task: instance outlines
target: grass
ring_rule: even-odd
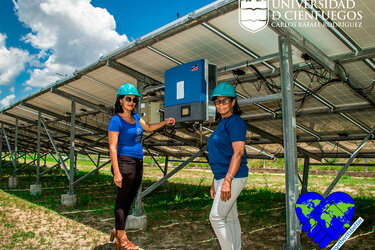
[[[158,188],[143,199],[143,208],[148,220],[148,229],[129,232],[129,237],[146,249],[185,248],[198,248],[219,249],[215,236],[209,224],[208,217],[212,201],[209,195],[209,191],[212,179],[212,173],[204,165],[188,169],[184,169],[179,172],[164,185]],[[0,189],[4,191],[11,197],[1,196],[1,204],[7,204],[12,201],[15,207],[22,207],[32,211],[37,210],[44,214],[47,222],[53,224],[55,217],[49,214],[57,214],[67,219],[100,231],[107,234],[113,226],[114,190],[113,178],[108,165],[101,170],[99,175],[94,174],[74,187],[78,202],[76,208],[67,209],[61,206],[61,194],[65,194],[68,189],[68,182],[63,170],[54,170],[41,177],[42,194],[38,196],[30,196],[29,185],[35,183],[35,167],[24,168],[18,175],[20,186],[16,189],[7,189],[7,178],[14,172],[10,166],[3,169],[3,179],[0,183]],[[256,173],[250,173],[245,190],[238,199],[238,206],[243,234],[244,246],[251,246],[255,248],[280,248],[285,240],[285,178],[284,174]],[[363,236],[348,242],[345,246],[356,248],[365,248],[374,239],[375,223],[375,216],[373,212],[375,207],[375,185],[373,177],[360,177],[344,176],[333,191],[344,191],[350,194],[354,199],[356,206],[354,218],[363,217],[365,221],[353,236],[369,233],[369,236]],[[0,243],[0,248],[6,249],[18,247],[17,243],[32,238],[37,239],[37,243],[25,244],[23,248],[32,249],[41,246],[48,245],[53,234],[38,234],[39,226],[34,224],[32,228],[26,229],[20,228],[16,220],[4,216],[0,212],[0,221],[3,229],[12,233],[6,243]],[[309,191],[323,193],[335,176],[329,175],[320,176],[312,174],[309,179]],[[147,165],[144,172],[143,189],[147,188],[163,176],[158,167]],[[94,169],[90,161],[78,161],[78,171],[75,175],[75,180]],[[302,238],[302,244],[304,248],[317,248],[316,244],[303,233]],[[256,163],[248,162],[254,167],[260,167],[263,160]],[[96,246],[103,247],[103,242],[98,242]],[[47,161],[47,165],[53,165],[53,161]],[[146,165],[149,159],[145,159]]]
[[[248,160],[248,168],[260,168],[264,166],[267,168],[275,168],[284,169],[284,158],[277,158],[274,160]],[[328,158],[323,161],[328,164],[324,166],[310,166],[310,169],[319,170],[334,170],[338,171],[341,170],[342,166],[335,166],[329,165],[331,163],[346,163],[347,159],[332,158]],[[80,166],[85,166],[90,167],[94,165],[88,156],[84,155],[79,155],[77,164]],[[153,158],[149,156],[144,156],[144,164],[157,166]],[[206,163],[190,163],[187,167],[198,167],[209,168],[209,165]],[[181,162],[169,162],[169,166],[176,166],[182,163],[186,158],[175,158],[171,157],[170,160],[181,160]],[[350,166],[348,170],[351,171],[365,171],[365,166]],[[52,157],[48,156],[46,160],[46,165],[49,166],[56,164],[56,160]],[[165,156],[155,156],[156,161],[160,164],[165,164]],[[298,169],[303,171],[304,163],[304,159],[298,159]],[[362,164],[366,163],[366,159],[356,159],[352,162],[355,164]],[[92,154],[91,159],[97,164],[97,156]],[[371,164],[375,164],[375,159],[368,159],[367,163]],[[375,171],[375,166],[369,166],[367,171]],[[28,162],[32,160],[32,159],[28,154],[25,161]],[[206,161],[205,157],[201,157],[196,159],[199,161]],[[65,163],[67,167],[71,163],[68,159]],[[102,158],[101,161],[102,163],[108,159]],[[41,165],[44,165],[45,160],[41,160]],[[20,162],[24,162],[24,160],[20,158]],[[9,156],[6,160],[10,161]],[[315,162],[313,159],[311,162]],[[66,156],[62,157],[65,158]]]

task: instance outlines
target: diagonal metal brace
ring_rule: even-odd
[[[105,166],[111,162],[111,160],[109,160],[107,161],[101,165],[96,167],[95,169],[88,173],[83,176],[72,183],[73,186],[77,184],[88,177],[89,176],[100,169]]]
[[[147,151],[150,155],[161,171],[164,173],[163,169],[161,167],[157,161],[154,157],[153,155],[147,147],[145,147]]]
[[[53,138],[50,133],[48,128],[42,117],[41,119],[42,125],[43,125],[48,136],[55,151],[58,157],[60,162],[63,167],[65,173],[69,181],[70,181],[70,177],[69,172],[65,164],[64,160],[63,160],[59,151],[55,143]]]
[[[191,162],[196,158],[203,154],[207,149],[207,145],[206,145],[184,162],[170,172],[148,188],[141,193],[141,197],[140,198],[142,199],[166,181],[183,168]]]
[[[59,161],[58,163],[49,168],[45,170],[39,174],[41,176],[47,173],[56,168],[60,165]],[[63,159],[64,162],[70,159],[68,158],[70,157],[65,157],[67,158]]]
[[[356,157],[361,149],[363,148],[366,143],[370,138],[371,137],[373,137],[373,133],[375,132],[375,124],[368,134],[363,140],[358,148],[354,151],[349,159],[333,181],[324,193],[323,195],[324,199],[326,199],[332,190],[344,174],[347,169]]]
[[[3,129],[3,133],[6,140],[6,142],[10,155],[11,159],[14,169],[16,169],[16,164],[13,154],[8,138],[8,137],[4,128]],[[15,172],[14,171],[13,176],[15,176]]]

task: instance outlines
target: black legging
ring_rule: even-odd
[[[115,218],[115,226],[116,230],[125,230],[125,223],[132,203],[136,195],[142,180],[143,168],[143,160],[141,159],[123,155],[118,155],[118,162],[119,170],[123,178],[122,183],[122,188],[116,187],[116,200],[114,212]],[[112,171],[113,174],[113,168]]]

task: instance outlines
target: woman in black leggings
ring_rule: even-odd
[[[110,239],[112,242],[116,235],[116,249],[140,249],[130,242],[126,236],[125,227],[125,223],[132,203],[142,180],[143,168],[143,151],[141,143],[141,139],[143,131],[153,131],[158,129],[165,125],[175,123],[174,118],[169,118],[165,121],[154,124],[147,124],[134,110],[138,102],[139,93],[135,87],[130,83],[126,83],[119,88],[117,95],[115,106],[115,114],[110,121],[108,129],[108,134],[110,154],[112,165],[112,172],[114,176],[114,182],[116,186],[116,200],[114,213],[115,217],[115,228],[111,233]]]
[[[122,177],[122,182],[120,186],[116,186],[116,190],[115,215],[116,228],[125,228],[125,222],[131,206],[132,202],[135,197],[142,180],[143,168],[143,160],[137,158],[124,155],[118,155],[117,158],[120,173]],[[114,175],[113,166],[112,168],[112,172]]]

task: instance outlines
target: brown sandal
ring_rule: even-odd
[[[117,237],[116,229],[114,228],[111,232],[110,237],[110,241],[113,242],[114,238]]]
[[[125,236],[121,238],[117,238],[116,243],[116,250],[121,250],[119,249],[128,250],[137,250],[141,249],[139,247],[134,245],[134,244],[130,242],[126,236]]]

